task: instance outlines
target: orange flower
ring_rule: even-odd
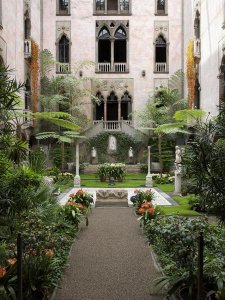
[[[10,265],[14,265],[17,261],[17,259],[15,258],[11,258],[13,259],[7,259],[7,261]]]
[[[153,215],[155,211],[155,208],[151,207],[148,209],[148,210],[151,215]]]
[[[49,257],[53,257],[54,255],[54,251],[51,249],[46,249],[45,251],[45,255]]]
[[[145,212],[145,208],[139,208],[138,211],[139,214],[144,214]]]
[[[142,208],[146,208],[147,209],[151,207],[152,207],[152,203],[147,201],[145,202],[143,202],[141,206]]]
[[[6,272],[6,268],[0,265],[0,278],[3,278],[5,276]]]
[[[72,198],[76,195],[74,193],[73,193],[68,196]]]
[[[76,195],[81,196],[84,194],[83,190],[81,189],[77,191]]]
[[[66,204],[64,205],[69,206],[74,206],[75,204],[76,203],[72,200],[68,200]]]
[[[85,209],[84,208],[84,207],[81,203],[77,203],[77,207],[81,210]]]

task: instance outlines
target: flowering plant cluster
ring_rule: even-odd
[[[105,181],[106,179],[110,177],[114,177],[115,180],[121,181],[124,179],[126,170],[125,165],[126,164],[118,163],[112,163],[110,164],[106,163],[104,164],[103,164],[98,167],[97,173],[100,178],[101,181]]]
[[[73,223],[78,227],[79,224],[83,216],[85,215],[86,221],[86,225],[88,225],[88,219],[86,215],[89,210],[90,212],[91,207],[91,203],[93,203],[93,196],[90,194],[81,189],[74,193],[70,194],[68,200],[65,205],[63,209],[65,214],[66,215],[68,220],[69,220]]]
[[[153,205],[152,201],[154,197],[154,192],[150,189],[145,191],[141,190],[135,190],[134,192],[135,194],[136,195],[131,197],[131,201],[132,201],[138,215],[142,215],[141,216],[139,219],[139,220],[144,222],[144,224],[149,220],[154,218],[159,214],[159,210]]]

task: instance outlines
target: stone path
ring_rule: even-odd
[[[78,238],[73,246],[69,261],[69,266],[67,269],[60,289],[57,290],[55,300],[162,300],[163,296],[150,295],[150,291],[153,284],[153,280],[159,275],[157,271],[149,248],[147,244],[134,212],[131,208],[111,207],[106,207],[102,208],[94,208],[89,217],[89,227],[82,226]]]

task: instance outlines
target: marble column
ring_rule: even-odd
[[[77,140],[76,145],[76,174],[74,178],[74,187],[80,187],[81,184],[79,172],[79,143]]]
[[[152,177],[150,167],[151,162],[150,158],[150,154],[151,146],[148,146],[148,173],[146,177],[146,187],[151,187],[153,186],[152,181]]]

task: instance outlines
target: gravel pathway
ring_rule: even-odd
[[[89,217],[89,227],[82,226],[77,239],[72,249],[69,261],[69,266],[66,271],[61,285],[56,294],[55,300],[162,300],[163,296],[150,295],[153,280],[159,275],[156,270],[152,256],[133,210],[130,208],[108,207],[102,208],[94,208]]]

